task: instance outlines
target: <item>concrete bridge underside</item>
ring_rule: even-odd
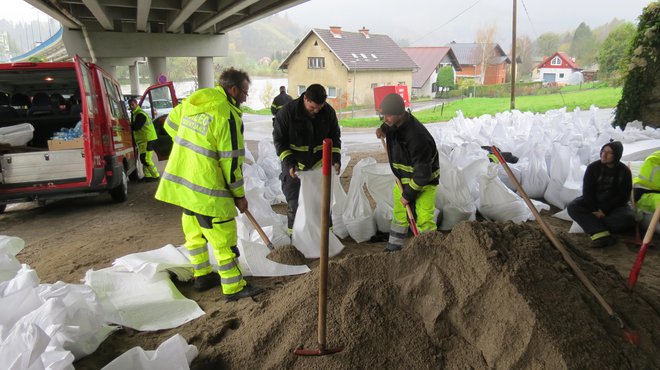
[[[114,76],[117,66],[128,66],[131,79],[131,93],[138,94],[138,63],[147,61],[152,83],[156,83],[161,74],[167,76],[165,57],[196,57],[199,88],[214,86],[212,57],[227,56],[228,46],[227,32],[309,0],[23,0],[61,23],[63,28],[62,41],[69,57],[76,55],[97,63]]]

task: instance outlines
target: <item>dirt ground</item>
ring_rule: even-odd
[[[248,278],[252,283],[268,290],[258,297],[231,303],[223,302],[219,289],[200,293],[193,291],[190,283],[176,283],[183,294],[199,303],[206,315],[174,329],[143,333],[126,327],[112,334],[96,352],[74,363],[76,369],[98,369],[135,345],[151,350],[177,332],[200,350],[192,369],[279,369],[434,368],[640,369],[660,368],[660,248],[650,248],[634,292],[625,289],[625,281],[637,254],[630,235],[618,235],[619,243],[604,250],[590,250],[587,235],[567,233],[570,223],[552,217],[545,211],[542,216],[562,242],[577,264],[626,326],[623,331],[579,280],[534,221],[520,225],[482,221],[461,223],[448,233],[431,232],[411,240],[400,253],[383,253],[384,242],[358,244],[349,238],[342,240],[346,250],[330,260],[329,275],[327,329],[328,347],[342,346],[343,352],[327,357],[297,357],[291,353],[296,348],[316,348],[318,260],[307,260],[312,272],[302,276],[275,278]],[[63,282],[80,283],[87,270],[109,267],[117,257],[183,242],[179,209],[153,199],[156,183],[130,183],[128,202],[114,205],[108,195],[55,202],[44,206],[29,204],[10,207],[0,218],[0,234],[22,237],[27,247],[16,257],[36,270],[43,283]],[[352,162],[341,181],[347,190],[353,165],[362,157],[371,156],[383,163],[382,152],[351,153]],[[640,335],[639,347],[630,346],[624,339],[624,332],[634,331]],[[284,214],[283,204],[273,208]]]

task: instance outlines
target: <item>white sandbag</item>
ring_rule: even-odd
[[[322,196],[320,190],[322,187],[322,173],[320,168],[316,170],[297,172],[301,182],[298,204],[299,204],[293,227],[292,244],[307,258],[320,258],[321,220],[321,210]],[[329,233],[329,257],[335,256],[343,250],[344,246],[334,233]]]
[[[470,191],[465,178],[466,174],[473,179],[477,176],[476,173],[487,166],[488,160],[484,158],[478,158],[467,164],[466,170],[462,170],[452,165],[448,157],[439,152],[440,175],[439,184],[436,190],[435,199],[435,206],[442,210],[442,219],[440,227],[441,230],[451,230],[455,224],[461,221],[475,218],[476,208],[473,196]],[[479,187],[474,180],[474,187],[476,191]]]
[[[570,166],[566,166],[571,160],[571,152],[570,148],[559,143],[554,143],[552,151],[550,169],[549,175],[550,181],[544,195],[545,200],[551,204],[561,209],[565,208],[566,204],[562,199],[560,194],[569,172]]]
[[[517,187],[513,183],[503,166],[499,165],[497,166],[498,174],[497,172],[499,178],[506,187],[513,191],[517,191]],[[522,169],[524,166],[521,164],[515,163],[517,164],[508,163],[509,168],[518,182],[518,183],[522,183],[523,179],[522,174],[523,170]]]
[[[89,269],[85,276],[85,284],[89,285],[97,294],[106,314],[106,321],[112,323],[144,331],[167,329],[176,327],[199,317],[204,314],[196,302],[183,296],[173,284],[166,272],[160,272],[150,279],[135,273],[124,271],[117,267],[112,267],[95,271]]]
[[[569,228],[569,233],[584,233],[584,231],[578,223],[574,221],[571,225],[570,230]]]
[[[552,215],[554,217],[562,220],[569,221],[573,221],[568,212],[567,208],[564,209]]]
[[[535,150],[533,155],[526,158],[528,165],[523,169],[521,185],[530,198],[542,198],[548,186],[550,178],[549,176],[545,158],[545,152],[540,149]]]
[[[497,175],[496,166],[498,166],[494,164],[489,167],[488,172],[480,177],[480,201],[479,210],[482,215],[490,220],[499,221],[505,221],[510,220],[516,223],[520,223],[535,218],[524,202],[518,195],[514,193],[503,184]],[[535,205],[537,209],[543,207]]]
[[[560,199],[564,206],[564,207],[576,198],[582,195],[582,189],[584,173],[586,170],[586,166],[582,165],[576,157],[572,157],[569,165],[569,169],[567,177],[560,191]]]
[[[127,369],[140,370],[150,370],[171,369],[184,370],[189,368],[190,363],[198,356],[198,350],[196,346],[188,344],[184,338],[179,334],[175,334],[164,342],[155,350],[145,350],[140,347],[133,347],[102,368],[102,370],[123,370]]]
[[[622,156],[621,161],[643,161],[647,157],[656,151],[660,150],[660,139],[651,139],[649,140],[645,140],[639,141],[632,143],[626,143],[623,147],[623,152]]]
[[[375,163],[365,166],[362,170],[366,180],[367,190],[376,203],[374,212],[374,216],[378,230],[385,233],[389,233],[392,219],[393,207],[392,191],[395,183],[395,178],[391,170],[389,163]]]
[[[131,254],[115,259],[112,266],[120,266],[129,271],[141,274],[148,278],[152,278],[159,272],[168,270],[174,273],[179,281],[188,281],[192,279],[192,265],[187,257],[178,251],[177,247],[171,244],[168,244],[158,249]]]
[[[370,156],[359,161],[354,167],[347,197],[346,207],[342,216],[350,236],[358,243],[366,241],[376,234],[377,227],[370,204],[364,191],[363,186],[366,180],[362,170],[367,165],[376,163],[375,159]]]
[[[0,342],[0,368],[8,370],[74,370],[73,364],[74,358],[72,353],[61,348],[49,347],[50,337],[38,325],[31,323],[21,323],[20,325],[16,325],[5,339]]]
[[[20,238],[11,236],[0,235],[0,255],[4,254],[8,254],[12,256],[15,256],[24,248],[25,244],[24,240]]]
[[[267,256],[271,251],[264,245],[253,241],[241,240],[242,251],[249,266],[252,276],[272,277],[277,276],[286,276],[303,274],[312,271],[305,265],[288,265],[275,262],[267,258]]]
[[[340,177],[332,170],[332,195],[331,204],[332,230],[335,235],[340,238],[343,239],[349,236],[349,233],[342,216],[345,209],[346,208],[347,196],[340,181]],[[350,157],[348,157],[348,161],[350,161]]]

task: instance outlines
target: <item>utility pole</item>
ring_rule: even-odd
[[[515,109],[515,97],[516,63],[516,21],[517,15],[516,11],[517,5],[517,0],[513,0],[513,6],[512,29],[512,56],[511,79],[511,91],[510,108],[511,110]]]

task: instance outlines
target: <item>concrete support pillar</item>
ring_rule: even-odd
[[[161,74],[167,77],[166,61],[166,57],[149,57],[148,62],[150,73],[150,80],[151,84],[155,84],[159,83],[158,78]]]
[[[116,69],[116,65],[103,58],[99,58],[98,60],[97,58],[97,64],[114,78],[116,79],[117,77]]]
[[[142,91],[140,91],[139,80],[139,65],[137,62],[132,65],[129,66],[130,86],[130,93],[133,95],[138,95],[142,93]]]
[[[215,83],[214,80],[213,57],[197,57],[197,64],[198,84],[198,88],[201,89],[201,88],[214,87]]]

